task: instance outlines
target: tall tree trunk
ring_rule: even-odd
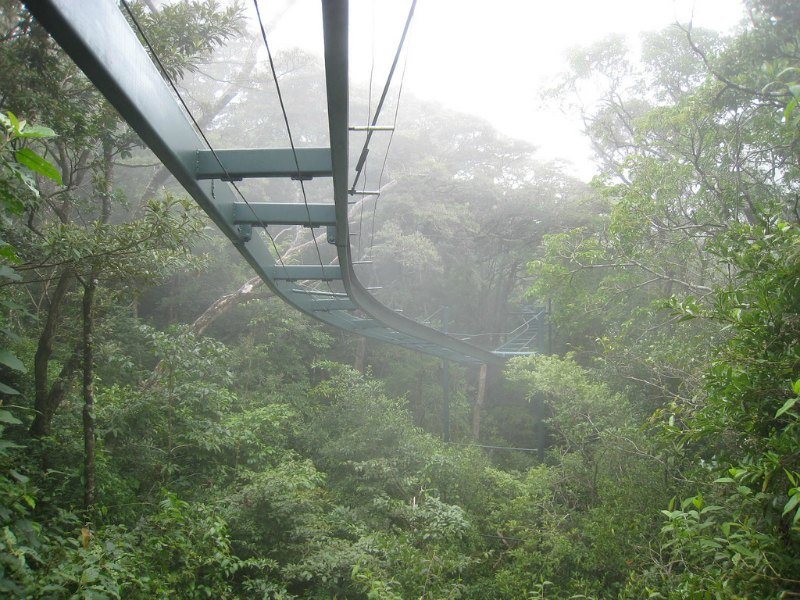
[[[543,393],[535,393],[532,400],[534,420],[534,446],[537,450],[537,457],[540,462],[544,461],[546,446],[546,432],[544,420],[545,414],[545,405]]]
[[[366,356],[367,342],[367,337],[361,336],[358,341],[354,363],[354,367],[358,372],[364,373],[365,369]]]
[[[96,441],[94,407],[94,306],[100,266],[93,264],[83,285],[84,289],[82,306],[83,328],[83,395],[84,465],[85,486],[84,493],[84,507],[87,513],[93,508],[96,499],[95,478],[95,445]],[[106,139],[103,143],[103,162],[102,179],[99,183],[101,194],[101,211],[96,223],[99,228],[109,223],[112,209],[111,202],[113,194],[113,147],[110,140]]]
[[[415,384],[414,392],[412,397],[414,402],[413,407],[413,412],[414,424],[418,427],[423,427],[425,416],[425,407],[423,403],[423,382],[425,378],[424,370],[420,370],[416,379]]]
[[[83,325],[83,395],[84,401],[83,414],[84,446],[84,473],[85,477],[84,500],[84,508],[88,511],[94,506],[95,500],[95,434],[93,369],[94,331],[94,317],[93,313],[94,301],[97,283],[96,272],[94,268],[84,286],[82,309]]]
[[[258,297],[268,297],[272,294],[268,290],[264,290],[263,281],[260,276],[255,276],[246,281],[242,286],[236,290],[219,298],[208,307],[192,324],[191,328],[194,333],[201,336],[209,326],[220,316],[242,303]]]
[[[475,404],[473,409],[472,420],[472,432],[475,440],[479,440],[482,412],[485,401],[486,390],[487,364],[482,364],[480,368],[478,379],[478,387]]]
[[[34,388],[35,392],[34,401],[35,414],[33,422],[30,428],[30,434],[34,437],[47,436],[50,432],[50,426],[52,418],[63,396],[58,394],[53,395],[49,385],[48,368],[53,349],[53,343],[61,315],[62,308],[71,283],[73,276],[68,270],[64,270],[59,277],[48,304],[46,321],[38,341],[34,361]],[[62,371],[62,376],[69,377],[72,373]]]
[[[82,342],[76,343],[73,351],[63,366],[57,378],[52,384],[48,395],[47,404],[50,410],[49,419],[52,419],[55,412],[72,387],[74,380],[74,375],[81,365],[82,351]]]

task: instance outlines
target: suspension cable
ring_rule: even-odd
[[[368,99],[367,129],[368,131],[372,116],[371,112],[372,108],[373,81],[375,64],[375,0],[371,1],[371,15],[372,19],[371,34],[371,61],[369,78]],[[365,204],[363,201],[359,208],[358,249],[358,255],[360,259],[363,258],[362,250],[363,232],[363,221]],[[364,166],[365,169],[363,187],[361,192],[365,192],[367,188],[367,173],[366,169],[367,165],[366,162]]]
[[[385,99],[388,93],[392,78],[398,62],[411,22],[417,2],[417,0],[412,0],[408,15],[405,24],[390,70],[374,115],[371,126],[376,127]],[[370,128],[367,132],[365,140],[356,168],[356,175],[350,190],[355,190],[357,184],[361,174],[368,150],[369,143],[373,134],[374,130]]]
[[[304,203],[309,221],[309,225],[311,225],[311,218],[305,186],[302,178],[296,149],[283,97],[277,75],[272,54],[268,41],[266,31],[261,17],[258,0],[253,0],[261,34],[267,52],[271,73],[274,81],[279,102],[289,141],[291,148]],[[321,268],[324,270],[325,266],[321,254],[321,252],[314,233],[314,228],[310,227],[311,231],[311,235]],[[333,291],[329,282],[325,280],[328,288]]]
[[[396,101],[392,128],[390,134],[379,175],[377,188],[379,192],[382,187],[383,178],[385,171],[391,146],[397,125],[400,103],[406,71],[408,59],[408,53],[406,53],[397,96]],[[378,202],[380,198],[380,194],[375,198],[371,218],[371,226],[369,252],[371,259],[374,246],[375,220]]]

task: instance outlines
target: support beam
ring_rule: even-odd
[[[341,270],[339,266],[299,265],[274,265],[264,269],[270,278],[276,280],[294,281],[301,280],[326,280],[328,281],[341,279]]]
[[[380,126],[376,125],[374,126],[369,125],[365,126],[350,126],[349,129],[351,131],[394,131],[396,127],[392,126]]]
[[[256,202],[233,202],[233,223],[238,224],[248,224],[253,226],[270,225],[302,225],[306,227],[315,227],[335,225],[335,206],[331,204],[272,203]]]
[[[240,180],[244,178],[289,177],[293,179],[310,179],[314,177],[332,177],[330,148],[297,148],[297,162],[300,168],[299,174],[292,149],[239,149],[217,150],[198,150],[196,159],[196,179]]]
[[[361,190],[351,189],[349,192],[350,195],[367,196],[380,196],[382,191],[376,190]]]
[[[348,298],[347,294],[343,292],[332,292],[328,291],[305,289],[299,288],[295,288],[291,290],[293,293],[304,294],[315,296],[329,297],[342,298]]]

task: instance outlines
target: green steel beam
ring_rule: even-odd
[[[331,225],[335,225],[335,208],[333,204],[268,203],[254,202],[234,202],[233,220],[234,224],[249,224],[253,226],[266,225],[303,225],[307,227],[315,227]]]
[[[234,206],[239,199],[228,184],[214,184],[212,180],[197,180],[196,173],[198,154],[209,150],[185,114],[114,1],[30,0],[27,4],[33,14],[55,39],[207,214],[275,293],[309,315],[316,316],[311,306],[314,300],[306,295],[293,293],[291,281],[278,281],[271,278],[275,261],[267,244],[258,236],[242,236],[241,226],[234,223]],[[320,319],[340,327],[347,325],[347,319],[338,315],[328,317],[324,315]]]
[[[213,198],[210,182],[199,182],[195,176],[197,153],[207,148],[188,120],[114,1],[29,0],[26,4],[37,19],[70,56],[188,192],[232,241],[239,244],[238,233],[231,224],[234,196],[229,186],[218,186]]]
[[[308,179],[315,177],[328,177],[332,176],[330,148],[297,148],[297,165],[291,149],[232,149],[209,151],[211,150],[198,150],[196,158],[196,179],[239,180],[245,178],[281,177]],[[298,174],[298,163],[300,170]]]

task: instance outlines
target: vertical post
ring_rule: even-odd
[[[536,325],[537,349],[540,354],[547,354],[549,350],[549,333],[547,329],[546,318],[547,312],[543,306],[536,320]]]
[[[478,387],[475,404],[473,411],[473,437],[477,442],[480,437],[480,429],[482,414],[481,416],[486,394],[486,383],[488,366],[484,363],[480,367],[478,379]]]
[[[83,390],[84,404],[82,412],[84,439],[84,506],[87,522],[90,518],[91,512],[94,507],[96,496],[95,471],[96,440],[94,406],[94,320],[93,307],[97,285],[97,270],[92,268],[85,283],[82,302],[83,336]]]
[[[367,337],[361,336],[358,341],[354,363],[354,368],[363,374],[365,371],[366,357],[367,341]]]
[[[534,394],[532,401],[534,417],[534,437],[535,441],[534,445],[537,450],[538,459],[540,463],[544,461],[545,451],[545,438],[544,411],[544,400],[543,395],[540,391],[539,393]]]
[[[535,394],[533,398],[535,446],[539,462],[543,462],[545,457],[546,443],[546,430],[544,420],[545,414],[545,398],[543,393],[540,392]],[[548,308],[542,307],[538,317],[536,325],[537,331],[537,349],[540,354],[547,354],[550,350],[550,334],[548,324],[549,304]]]
[[[442,390],[443,394],[442,399],[442,420],[443,440],[450,443],[450,409],[449,370],[449,360],[442,358]],[[442,332],[447,334],[448,326],[449,306],[444,306],[442,312]]]

